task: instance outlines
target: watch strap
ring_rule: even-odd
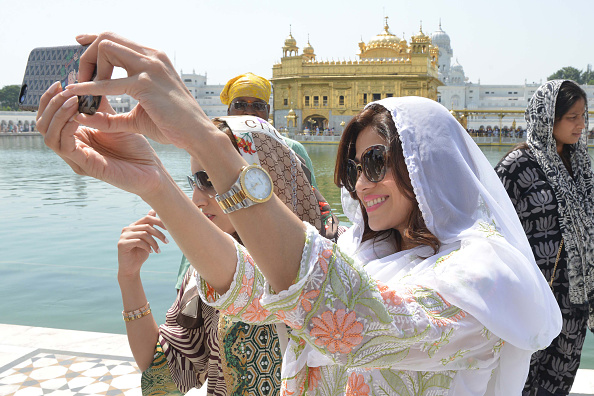
[[[219,205],[222,209],[225,214],[227,214],[240,209],[248,207],[254,204],[254,201],[249,200],[241,188],[240,179],[238,179],[231,189],[225,193],[221,195],[216,195],[215,198]]]

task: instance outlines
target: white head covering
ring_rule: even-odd
[[[426,226],[443,244],[436,256],[429,247],[420,247],[412,250],[423,249],[421,256],[429,257],[412,268],[408,267],[409,257],[401,252],[389,254],[388,242],[361,241],[364,225],[360,207],[343,188],[342,198],[344,212],[354,224],[339,240],[340,248],[360,260],[369,274],[389,286],[403,282],[402,273],[415,274],[412,281],[434,289],[448,301],[471,314],[493,333],[507,343],[501,352],[499,368],[494,371],[489,384],[490,394],[506,395],[519,394],[527,375],[530,356],[536,350],[547,347],[561,329],[561,315],[557,304],[545,280],[536,265],[529,245],[516,213],[502,184],[488,161],[464,129],[443,106],[429,99],[416,97],[387,98],[376,102],[391,112],[398,132],[414,192]],[[437,259],[456,249],[461,249],[453,258],[437,264]],[[492,238],[501,234],[504,238]],[[460,374],[472,376],[472,372]]]

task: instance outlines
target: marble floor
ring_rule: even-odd
[[[140,374],[131,354],[126,337],[122,335],[0,324],[0,395],[31,396],[45,395],[62,396],[113,395],[140,396]],[[579,370],[571,395],[576,396],[594,396],[594,370]],[[205,387],[199,390],[193,390],[187,395],[202,396],[206,394]]]
[[[140,373],[132,357],[126,337],[122,335],[0,324],[0,395],[31,396],[45,395],[60,396],[115,395],[141,396],[140,385]],[[191,391],[188,395],[203,396],[207,393],[204,389]]]

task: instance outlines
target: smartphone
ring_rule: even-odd
[[[70,84],[78,82],[78,74],[80,58],[88,46],[75,45],[69,46],[36,48],[32,50],[29,56],[24,77],[19,96],[19,107],[23,110],[37,111],[39,107],[40,98],[54,82],[60,81],[63,89]],[[79,105],[79,112],[93,115],[97,110],[101,101],[101,96],[84,95],[78,97]],[[92,77],[95,78],[96,69]]]

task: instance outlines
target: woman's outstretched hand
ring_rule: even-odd
[[[157,190],[167,175],[158,157],[144,136],[124,132],[112,133],[105,133],[99,130],[83,126],[72,119],[78,112],[77,95],[61,88],[60,83],[54,83],[41,98],[37,118],[37,128],[44,137],[46,145],[64,159],[77,174],[90,176],[102,180],[127,191],[143,196]],[[107,111],[105,115],[113,111],[108,104],[101,108]]]
[[[133,110],[126,114],[98,113],[92,116],[81,114],[76,116],[77,121],[105,132],[118,132],[122,131],[140,133],[160,143],[172,144],[185,150],[203,127],[216,132],[216,129],[201,109],[175,70],[171,62],[163,52],[139,45],[129,40],[112,33],[103,33],[99,35],[83,35],[76,37],[80,44],[90,45],[80,59],[79,78],[80,83],[68,86],[66,90],[75,94],[108,95],[128,94],[139,101]],[[128,78],[110,79],[115,66],[126,70]],[[97,74],[94,81],[89,81],[96,64]]]

